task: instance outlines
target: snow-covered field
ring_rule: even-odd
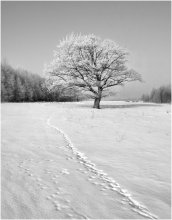
[[[162,105],[154,104],[103,101],[101,110],[91,108],[93,102],[67,103],[21,103],[17,104],[11,103],[1,105],[2,134],[1,149],[2,166],[1,177],[1,212],[2,218],[31,219],[48,219],[73,218],[80,219],[84,218],[95,219],[134,219],[153,218],[170,219],[171,195],[171,175],[170,123],[171,109],[169,104]]]

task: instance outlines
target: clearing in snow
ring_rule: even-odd
[[[7,219],[13,218],[20,219],[27,218],[34,219],[62,219],[66,218],[87,219],[139,219],[143,218],[152,219],[160,218],[165,219],[170,218],[171,197],[170,162],[170,116],[171,112],[170,105],[166,104],[161,105],[155,104],[120,102],[102,102],[102,110],[91,109],[91,102],[70,103],[15,103],[2,104],[2,148],[1,152],[2,158],[2,177],[1,212],[2,218]]]

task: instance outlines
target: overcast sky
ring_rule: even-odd
[[[141,73],[145,83],[132,83],[124,88],[120,89],[120,97],[135,97],[139,96],[143,93],[148,92],[154,87],[170,83],[171,65],[170,53],[171,47],[171,36],[170,23],[171,3],[163,1],[161,2],[114,2],[51,2],[31,2],[1,2],[1,49],[2,59],[6,58],[9,63],[15,67],[21,67],[30,71],[41,74],[45,63],[49,63],[53,56],[53,51],[60,40],[72,32],[86,34],[93,33],[103,39],[107,38],[115,41],[122,46],[126,47],[130,51],[129,62],[129,66]]]

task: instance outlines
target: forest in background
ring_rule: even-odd
[[[39,102],[43,101],[48,102],[67,102],[78,101],[82,100],[86,98],[76,88],[68,89],[61,87],[57,87],[53,90],[49,90],[45,78],[40,76],[41,75],[31,73],[25,70],[19,69],[15,69],[5,62],[1,64],[1,102]],[[162,86],[156,89],[152,89],[151,93],[142,95],[141,100],[145,102],[164,103],[171,103],[171,84],[166,86]]]
[[[81,99],[81,95],[76,89],[68,90],[64,88],[60,87],[56,87],[56,89],[50,90],[48,88],[46,84],[46,79],[37,74],[34,74],[22,69],[15,69],[8,64],[7,63],[3,63],[2,65],[1,63],[1,102],[39,102],[44,101],[49,102],[58,101],[56,102],[72,101],[78,101]]]
[[[165,85],[167,86],[162,86],[156,89],[155,88],[153,89],[152,90],[150,94],[146,94],[142,95],[141,100],[145,102],[163,103],[171,103],[171,85]]]

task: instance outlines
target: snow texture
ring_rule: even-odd
[[[170,116],[171,112],[170,105],[118,102],[102,102],[102,110],[92,109],[89,101],[79,103],[52,103],[2,104],[2,199],[1,218],[13,218],[20,219],[24,218],[61,219],[71,218],[82,219],[139,219],[143,218],[154,219],[158,218],[165,219],[170,218],[170,209],[171,205],[170,196]]]

